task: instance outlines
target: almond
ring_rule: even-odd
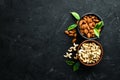
[[[84,20],[80,20],[79,26],[80,25],[81,27],[82,24],[86,24],[86,21]]]
[[[91,36],[90,32],[89,34],[88,32],[87,37],[90,38]]]
[[[80,32],[83,36],[84,33],[84,30],[80,30]]]
[[[81,24],[80,29],[84,29],[84,25],[82,25]]]
[[[93,35],[92,33],[92,37],[95,37],[94,33]]]
[[[87,27],[86,24],[83,24],[83,29],[85,29]]]
[[[65,30],[65,34],[67,34],[68,36],[69,32],[68,30],[67,30]]]
[[[90,30],[90,28],[91,27],[87,26],[87,29]]]
[[[74,37],[77,37],[77,34],[75,32]]]
[[[87,34],[88,32],[88,30],[86,29],[84,29],[84,33]]]
[[[76,29],[71,30],[75,33],[76,31]]]
[[[72,31],[69,31],[70,34],[74,34],[75,32],[71,30]]]
[[[95,16],[90,17],[93,19],[95,19]]]
[[[79,24],[79,21],[76,21],[76,24]]]
[[[101,20],[96,19],[92,20],[97,23]]]
[[[92,19],[91,18],[87,18],[87,22],[90,23],[92,22]]]
[[[89,31],[90,33],[94,33],[93,29],[90,29]]]
[[[75,43],[77,39],[75,38],[73,38],[72,43]]]
[[[94,28],[95,27],[95,23],[93,22],[88,24],[90,25],[89,26],[90,28]]]
[[[68,34],[68,36],[73,37],[73,34]]]

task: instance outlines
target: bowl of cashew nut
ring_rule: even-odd
[[[86,40],[84,41],[78,46],[77,55],[78,58],[81,63],[86,66],[94,66],[98,64],[101,60],[103,56],[103,50],[102,45],[98,42],[94,40]]]

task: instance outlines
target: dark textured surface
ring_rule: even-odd
[[[120,0],[0,0],[0,80],[119,80],[120,70],[120,35]],[[67,27],[69,25],[73,23],[74,23],[74,19],[72,17],[68,12],[75,11],[82,15],[85,13],[90,12],[94,12],[98,14],[104,19],[105,25],[104,29],[101,35],[101,38],[97,40],[103,45],[104,51],[104,56],[101,62],[97,66],[89,68],[90,67],[81,66],[79,71],[77,72],[73,72],[71,67],[67,66],[64,61],[63,55],[71,44],[71,39],[67,37],[64,33],[64,31]]]

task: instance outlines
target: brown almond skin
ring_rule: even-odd
[[[96,23],[97,23],[101,20],[96,19],[92,20]]]
[[[82,26],[83,22],[83,20],[80,20],[79,25]]]
[[[92,22],[92,19],[91,18],[87,18],[87,22],[90,23]]]
[[[80,30],[81,33],[85,32],[83,31],[85,30]]]
[[[84,29],[84,33],[87,34],[88,32],[88,30],[86,29]]]
[[[77,39],[75,38],[73,38],[72,43],[75,43]]]
[[[83,29],[87,29],[85,28],[89,27],[87,23],[83,25]]]
[[[65,30],[65,34],[67,34],[68,36],[69,32],[68,30],[67,30]]]
[[[84,34],[84,30],[80,30],[80,32],[83,36]]]
[[[92,33],[92,37],[95,37],[94,33],[93,35]]]
[[[94,26],[92,26],[91,29],[94,29]]]
[[[84,25],[82,25],[81,24],[80,29],[84,29]]]
[[[91,27],[87,26],[87,29],[90,30],[90,28]]]
[[[90,33],[94,33],[93,29],[90,29],[89,31]]]
[[[68,34],[68,36],[73,37],[75,35],[71,34]]]
[[[88,32],[87,37],[90,38],[91,36],[90,32],[89,34]]]
[[[76,21],[76,24],[80,23],[78,22],[80,21]]]
[[[69,31],[70,34],[74,34],[75,32],[71,30],[72,31]]]
[[[77,37],[77,34],[75,32],[74,37]]]
[[[95,22],[92,22],[92,26],[96,27],[94,26],[96,25]]]
[[[94,35],[95,34],[94,31],[90,34]]]
[[[86,28],[86,24],[81,25],[83,26],[83,30],[84,29]]]
[[[90,28],[94,28],[95,27],[95,23],[93,22],[91,23],[89,23]]]
[[[76,31],[76,29],[71,30],[75,33]]]
[[[86,22],[85,20],[80,20],[80,21],[79,25],[82,26],[82,25],[87,23]]]
[[[91,22],[90,24],[89,22],[89,26],[90,28],[93,27]]]
[[[87,27],[85,28],[89,27],[89,24],[86,24]]]
[[[95,16],[90,17],[93,19],[95,19]]]

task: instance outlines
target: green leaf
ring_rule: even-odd
[[[68,65],[72,65],[76,62],[70,60],[66,60],[66,62]]]
[[[75,19],[80,20],[80,17],[78,13],[76,12],[71,12],[71,13],[74,17]]]
[[[73,67],[73,71],[77,71],[79,69],[80,63],[78,62],[76,63],[75,63]]]
[[[77,26],[77,24],[73,24],[69,26],[68,29],[69,30],[75,29]]]
[[[97,29],[101,29],[104,25],[104,23],[105,22],[101,21],[100,22],[96,24],[95,28]]]
[[[94,28],[94,32],[95,34],[99,39],[100,33],[98,30],[99,29]]]

